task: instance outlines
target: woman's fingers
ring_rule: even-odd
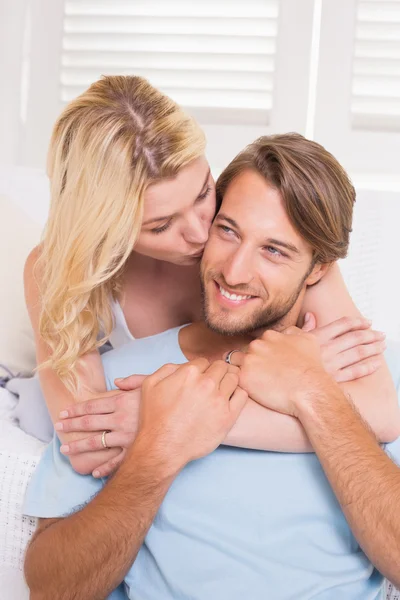
[[[103,433],[81,439],[72,441],[67,444],[63,444],[60,449],[61,453],[65,455],[74,455],[89,452],[99,451],[105,449],[102,442],[102,438],[103,434]],[[107,432],[105,435],[105,441],[108,449],[117,447],[126,448],[132,444],[135,437],[133,433],[111,432]]]
[[[80,417],[68,418],[56,423],[55,426],[56,431],[70,432],[91,431],[100,431],[114,428],[114,423],[113,414],[97,414],[95,415],[85,415]]]
[[[337,369],[342,369],[352,365],[363,361],[368,358],[382,354],[386,348],[386,341],[375,341],[377,342],[359,345],[339,353],[334,360]]]
[[[358,352],[358,361],[371,355],[366,349],[370,346],[376,348],[377,344],[381,346],[384,342],[386,335],[381,332],[368,329],[366,330],[359,330],[345,334],[325,345],[326,351],[329,350],[330,354],[342,358],[341,355],[352,349]]]
[[[340,370],[335,373],[334,379],[339,383],[343,383],[358,379],[372,374],[378,370],[384,363],[384,359],[382,355],[378,356],[375,356]]]
[[[127,452],[124,448],[119,455],[111,460],[96,468],[92,473],[93,477],[97,478],[101,478],[106,477],[114,473],[118,468],[123,461]]]
[[[115,385],[121,390],[126,391],[130,391],[141,387],[142,383],[146,379],[147,375],[133,375],[123,378],[118,378],[114,380]]]
[[[75,404],[60,412],[59,418],[62,419],[87,415],[100,414],[108,414],[115,411],[115,401],[117,396],[115,395],[109,397],[101,398],[80,402]]]
[[[352,331],[369,329],[371,324],[368,320],[362,317],[343,317],[332,322],[325,326],[318,328],[311,332],[314,336],[315,335],[321,344],[325,344],[337,337]]]

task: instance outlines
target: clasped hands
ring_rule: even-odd
[[[178,450],[187,454],[186,459],[191,460],[211,451],[223,441],[249,397],[260,404],[276,411],[296,416],[296,401],[301,391],[317,389],[321,382],[326,385],[354,380],[374,372],[383,364],[384,334],[371,329],[368,321],[362,318],[342,318],[324,327],[316,328],[314,316],[310,315],[303,328],[290,327],[282,333],[268,331],[250,343],[246,350],[232,354],[233,367],[219,360],[211,365],[206,359],[197,359],[183,365],[166,365],[150,376],[134,375],[114,382],[119,389],[100,394],[89,400],[75,404],[60,413],[60,420],[56,425],[56,431],[90,433],[90,435],[61,446],[61,452],[69,456],[103,449],[101,432],[107,430],[107,447],[121,449],[120,453],[96,469],[95,477],[105,477],[117,469],[141,429],[154,430],[158,424],[161,432],[170,421],[177,423],[184,414],[186,422],[184,434],[179,441],[176,432],[167,431],[164,435],[166,444],[186,445]],[[194,441],[202,423],[214,429],[207,439]],[[188,419],[193,421],[192,430]]]

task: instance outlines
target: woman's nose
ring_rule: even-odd
[[[187,224],[184,235],[185,239],[188,243],[194,244],[203,245],[208,241],[209,231],[211,224],[208,220],[196,215],[190,219],[190,220]]]

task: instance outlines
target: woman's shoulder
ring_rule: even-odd
[[[25,269],[31,269],[34,267],[41,255],[43,247],[43,246],[42,242],[32,249],[28,255],[26,260],[25,263]]]
[[[40,244],[32,249],[25,262],[23,275],[24,283],[25,300],[29,311],[32,305],[37,303],[39,297],[39,293],[41,276],[41,271],[39,259],[42,251],[42,245]]]
[[[25,262],[24,269],[24,282],[25,286],[35,281],[37,282],[37,277],[40,276],[40,264],[39,259],[41,255],[42,251],[42,244],[39,244],[32,249],[28,255]]]

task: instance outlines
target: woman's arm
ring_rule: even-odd
[[[74,403],[98,395],[104,396],[106,388],[104,373],[99,353],[97,351],[89,354],[81,359],[78,370],[82,384],[82,392],[75,397],[70,393],[55,373],[49,367],[39,371],[39,379],[49,413],[54,424],[58,420],[60,411]],[[24,275],[25,298],[35,337],[37,363],[39,364],[47,360],[50,355],[50,349],[41,338],[39,331],[40,303],[40,274],[39,269],[35,268],[41,249],[37,246],[29,255],[25,264]],[[89,474],[97,467],[121,453],[121,448],[114,448],[110,450],[99,450],[94,452],[71,456],[71,465],[79,474]],[[62,444],[88,436],[87,432],[62,433],[58,433]]]
[[[340,319],[321,328],[315,328],[315,320],[312,314],[306,325],[320,344],[322,363],[326,371],[338,382],[349,381],[365,375],[365,369],[372,371],[382,364],[383,334],[370,329],[369,322],[360,317]],[[66,432],[87,431],[96,432],[105,427],[111,431],[107,435],[107,446],[128,448],[134,441],[138,424],[139,404],[140,396],[138,388],[145,379],[145,375],[132,375],[116,381],[123,394],[76,404],[66,410],[66,414],[60,422]],[[265,408],[260,398],[258,403],[251,400],[247,402],[246,406],[224,443],[228,445],[255,449],[288,452],[304,452],[312,449],[302,428],[297,420]],[[263,389],[262,378],[266,364],[258,348],[258,360],[240,371],[250,388],[256,393]],[[94,433],[91,437],[70,443],[68,447],[62,445],[61,453],[72,455],[102,448],[102,435]],[[249,347],[247,354],[239,353],[232,356],[243,366],[245,356],[254,358],[257,353],[253,343]],[[115,470],[115,465],[109,463],[98,467],[99,476],[105,477]],[[360,348],[363,348],[362,355],[360,363]],[[365,352],[369,358],[365,360]]]
[[[397,396],[391,374],[384,360],[382,366],[375,372],[359,379],[341,384],[342,389],[350,395],[355,405],[381,442],[391,442],[400,435],[400,415]],[[303,324],[303,319],[306,312],[311,312],[315,315],[318,327],[322,327],[328,323],[344,316],[349,317],[358,317],[360,313],[349,294],[338,266],[335,262],[318,284],[309,288],[306,293],[299,322]]]

